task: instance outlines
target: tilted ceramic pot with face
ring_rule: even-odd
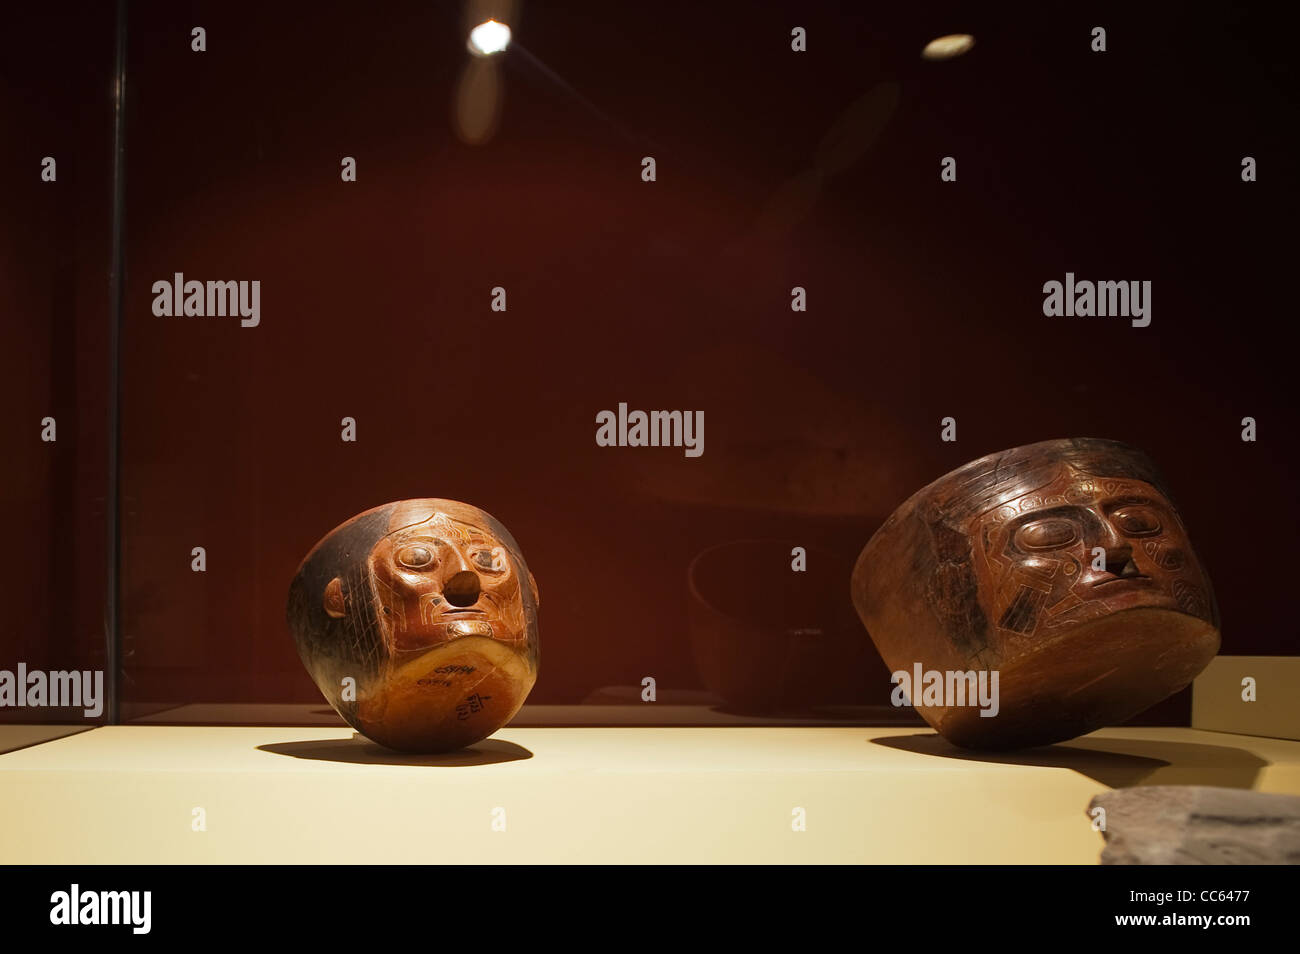
[[[301,658],[322,693],[348,723],[374,741],[394,749],[416,752],[442,752],[470,745],[497,730],[514,716],[536,681],[538,666],[537,588],[517,545],[507,530],[486,512],[462,502],[432,498],[395,502],[364,512],[336,528],[316,545],[301,564],[290,589],[287,618]]]
[[[950,741],[966,747],[1000,749],[1053,743],[1125,720],[1187,686],[1219,650],[1219,620],[1210,581],[1195,556],[1185,528],[1154,465],[1142,452],[1116,441],[1069,439],[1043,442],[982,457],[931,483],[902,504],[865,546],[852,575],[852,597],[859,614],[891,672],[919,673],[937,691],[937,672],[945,691],[923,692],[923,685],[912,685],[910,699],[925,720]],[[960,704],[963,673],[996,673],[997,705]]]

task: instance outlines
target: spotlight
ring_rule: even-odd
[[[488,56],[505,50],[511,39],[512,34],[509,26],[494,20],[489,20],[473,28],[469,35],[468,46],[470,52],[478,56]]]
[[[967,52],[973,47],[975,40],[973,36],[968,34],[952,34],[939,37],[929,42],[922,51],[922,58],[928,60],[944,60],[954,58]]]

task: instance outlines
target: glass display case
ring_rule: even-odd
[[[9,541],[3,560],[9,623],[1,632],[0,802],[38,827],[87,786],[100,793],[64,841],[5,833],[0,860],[21,863],[367,861],[496,861],[1096,863],[1106,842],[1088,804],[1112,790],[1169,784],[1300,795],[1289,560],[1299,510],[1287,281],[1292,253],[1294,60],[1273,10],[1234,7],[1216,20],[1211,58],[1203,26],[1145,8],[1108,11],[1100,26],[1072,14],[942,6],[810,4],[626,5],[511,2],[274,5],[132,2],[33,5],[6,11],[11,46],[0,66],[0,289]],[[1159,641],[1166,619],[1077,648],[1098,680],[1122,667],[1135,705],[1102,706],[1047,747],[991,753],[947,742],[894,676],[926,661],[910,641],[941,608],[963,643],[975,620],[944,580],[994,551],[985,522],[929,563],[900,543],[866,568],[880,601],[916,591],[906,611],[855,607],[859,555],[903,503],[937,478],[995,452],[1065,437],[1119,440],[1153,462],[1205,574],[1204,592],[1179,598],[1206,651],[1171,676]],[[286,616],[291,584],[318,540],[371,508],[435,498],[477,507],[518,543],[466,536],[453,555],[474,593],[457,598],[451,572],[421,584],[443,538],[392,543],[394,582],[376,577],[370,547],[430,515],[377,525],[347,569],[311,581],[301,597],[319,631],[362,605],[376,643],[407,650],[385,593],[411,588],[410,619],[456,607],[440,638],[501,636],[472,618],[487,575],[515,572],[519,613],[532,612],[535,683],[487,740],[440,754],[392,751],[354,732],[344,670],[305,667]],[[980,624],[1036,654],[1056,637],[1025,623],[1030,606],[1072,599],[1067,564],[1123,584],[1186,557],[1130,512],[1132,539],[1091,547],[1048,522],[1026,533],[1022,591],[979,591]],[[1040,723],[1085,681],[1077,670],[1020,701],[1026,724]],[[320,832],[369,824],[374,836],[329,853]],[[456,681],[452,728],[480,682]],[[431,785],[440,811],[408,826]],[[392,815],[379,821],[360,808],[387,793]],[[998,668],[972,648],[959,667]],[[1132,494],[1097,503],[1109,520]],[[1078,561],[1041,555],[1078,544]]]

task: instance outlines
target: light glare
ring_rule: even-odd
[[[929,42],[923,50],[922,55],[925,60],[942,60],[954,58],[968,52],[973,46],[975,41],[973,36],[968,34],[952,34],[939,37]]]
[[[489,20],[473,28],[469,36],[469,49],[475,54],[485,56],[503,51],[509,44],[512,34],[509,26],[494,20]]]

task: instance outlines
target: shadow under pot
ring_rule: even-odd
[[[1138,449],[1107,439],[1064,439],[1033,444],[982,457],[934,481],[903,503],[868,542],[851,574],[852,601],[882,656],[920,715],[950,742],[970,748],[1005,749],[1055,743],[1128,719],[1187,686],[1219,650],[1219,618],[1210,582],[1194,553],[1186,529],[1153,462]]]
[[[817,705],[861,701],[869,673],[880,667],[864,631],[842,596],[842,582],[850,561],[834,552],[805,548],[806,569],[794,570],[794,543],[769,540],[740,540],[714,546],[700,553],[688,566],[688,622],[694,660],[703,683],[732,710],[757,713],[806,710]]]

